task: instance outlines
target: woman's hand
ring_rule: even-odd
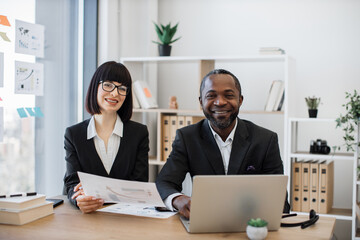
[[[79,184],[74,187],[74,192],[75,192],[72,197],[72,199],[76,199],[77,203],[78,206],[83,213],[90,213],[97,210],[98,209],[103,205],[104,201],[104,200],[100,198],[96,198],[92,196],[86,196],[82,188],[82,186],[81,181]]]

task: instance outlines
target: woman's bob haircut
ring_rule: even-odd
[[[89,85],[86,97],[85,103],[85,107],[88,113],[92,115],[97,114],[101,114],[100,108],[97,101],[97,94],[100,82],[101,81],[105,81],[116,82],[120,83],[125,86],[129,89],[124,102],[120,109],[116,112],[124,123],[131,119],[132,113],[133,104],[132,99],[132,80],[129,72],[126,67],[122,64],[114,61],[110,61],[104,63],[98,67],[93,76]]]

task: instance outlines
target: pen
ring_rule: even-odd
[[[25,193],[21,193],[6,195],[0,195],[0,198],[18,197],[27,196],[34,196],[38,193],[34,192],[29,192]]]

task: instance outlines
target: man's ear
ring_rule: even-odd
[[[203,109],[202,104],[202,100],[200,95],[199,100],[199,101],[201,109]]]
[[[239,107],[242,105],[244,97],[243,96],[242,94],[239,98]]]

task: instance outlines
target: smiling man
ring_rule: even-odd
[[[191,198],[180,193],[182,189],[182,183],[188,171],[192,177],[196,175],[227,175],[254,174],[283,174],[283,165],[279,151],[277,134],[271,131],[256,125],[249,121],[238,118],[239,109],[243,101],[239,80],[229,71],[222,69],[216,69],[207,74],[202,80],[200,88],[200,95],[199,100],[206,118],[198,123],[177,130],[176,137],[172,146],[172,151],[156,181],[157,188],[166,205],[170,210],[177,211],[182,215],[189,218],[191,205]],[[284,212],[289,212],[290,206],[285,198]]]

